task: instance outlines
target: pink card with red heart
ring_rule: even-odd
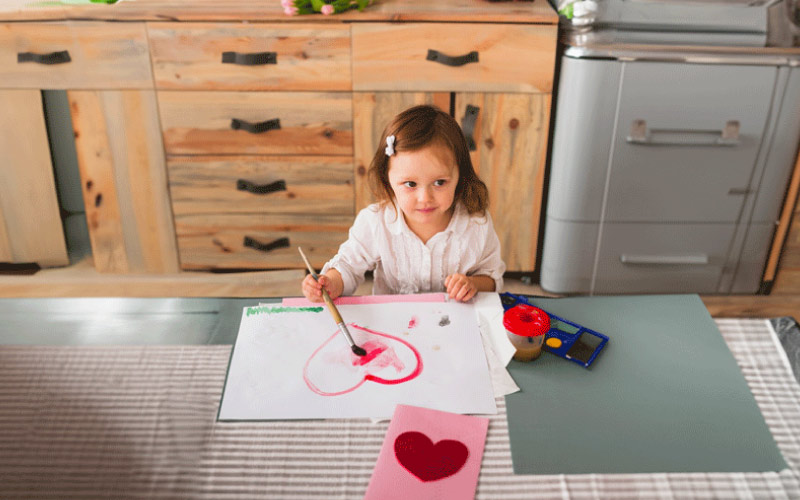
[[[405,405],[397,405],[386,435],[365,496],[365,500],[406,499],[473,499],[475,494],[488,427],[488,419]]]

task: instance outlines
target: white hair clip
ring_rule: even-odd
[[[390,135],[386,137],[386,143],[387,145],[385,149],[385,155],[390,156],[394,155],[395,151],[394,149],[395,137],[394,135]]]

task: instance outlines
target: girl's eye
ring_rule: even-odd
[[[412,181],[407,181],[402,184],[407,187],[412,188],[416,187],[416,182]]]
[[[443,186],[447,181],[444,179],[439,179],[440,180],[436,180],[434,183],[435,186]]]

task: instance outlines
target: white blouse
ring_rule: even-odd
[[[505,266],[500,254],[500,243],[488,212],[485,216],[470,215],[461,203],[457,203],[452,217],[446,229],[436,234],[425,243],[410,230],[401,214],[397,213],[391,203],[384,206],[376,203],[360,211],[349,233],[349,238],[340,247],[338,252],[322,269],[323,273],[332,268],[336,269],[342,276],[344,286],[343,295],[351,295],[364,280],[364,273],[368,270],[374,270],[373,294],[408,294],[445,291],[444,279],[451,274],[486,275],[494,279],[496,292],[502,290]]]

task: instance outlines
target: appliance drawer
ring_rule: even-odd
[[[272,154],[353,155],[352,97],[350,93],[334,92],[234,92],[192,91],[158,91],[158,98],[165,148],[168,154]]]
[[[540,68],[554,68],[557,26],[443,24],[439,23],[413,24],[355,23],[352,28],[353,48],[353,89],[363,91],[390,90],[421,91],[470,91],[548,93],[552,92],[553,74]]]
[[[314,156],[233,156],[217,157],[195,156],[170,157],[167,163],[170,193],[174,215],[211,213],[218,214],[249,213],[351,215],[355,213],[352,158],[343,156],[328,157]]]
[[[298,256],[297,247],[301,245],[313,266],[320,268],[337,252],[340,244],[347,239],[348,231],[354,220],[354,216],[234,214],[205,214],[195,215],[175,216],[175,223],[181,268],[185,270],[218,270],[282,268],[305,268]]]
[[[744,198],[751,188],[751,181],[769,114],[777,70],[772,67],[635,62],[626,64],[622,76],[617,127],[610,164],[606,220],[614,222],[705,222],[732,223],[738,219]]]
[[[713,293],[717,292],[734,235],[736,224],[663,224],[603,223],[598,252],[593,293],[677,293],[689,290],[698,293]]]
[[[158,89],[230,90],[351,90],[350,29],[347,25],[266,24],[164,23],[149,23],[148,28],[156,85]]]

